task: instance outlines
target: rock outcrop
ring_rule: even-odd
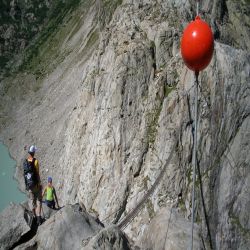
[[[8,146],[13,157],[18,160],[17,175],[22,189],[24,189],[20,164],[25,154],[23,146],[35,143],[39,149],[37,156],[40,161],[42,178],[44,183],[48,174],[52,176],[61,204],[85,203],[87,211],[95,212],[103,223],[118,223],[134,208],[155,182],[173,149],[174,154],[161,180],[138,214],[124,231],[138,247],[142,247],[144,236],[153,248],[159,249],[165,230],[154,243],[147,235],[159,233],[153,231],[161,208],[176,204],[175,221],[181,223],[180,228],[170,225],[173,241],[182,229],[185,239],[180,247],[187,248],[187,229],[191,211],[191,184],[192,168],[191,164],[193,139],[192,135],[194,102],[194,75],[183,64],[179,50],[179,42],[184,27],[195,16],[195,0],[140,0],[106,1],[82,1],[78,8],[63,17],[61,22],[44,43],[38,44],[38,51],[23,69],[2,80],[0,87],[1,101],[0,136]],[[250,202],[248,192],[250,185],[249,155],[250,127],[249,123],[250,105],[249,4],[245,1],[204,0],[200,7],[201,16],[211,24],[215,37],[215,49],[212,62],[199,76],[198,153],[198,170],[196,188],[195,218],[200,230],[198,242],[203,242],[198,248],[229,249],[246,249],[250,244],[250,219],[248,209]],[[177,247],[179,242],[164,247]],[[123,246],[122,240],[116,244]],[[170,215],[161,215],[166,219]]]
[[[82,241],[83,241],[97,233],[103,227],[98,223],[90,216],[84,211],[83,212],[79,205],[67,205],[48,220],[40,226],[35,239],[39,243],[37,243],[39,248],[46,248],[53,249],[51,248],[66,249],[81,249]]]
[[[6,208],[0,215],[0,249],[2,250],[9,249],[14,246],[17,242],[21,240],[22,237],[30,231],[30,226],[28,225],[30,218],[29,219],[30,216],[28,212],[23,206],[14,204],[12,204]]]
[[[38,228],[34,225],[28,224],[31,220],[29,212],[24,206],[13,204],[4,211],[1,215],[1,219],[0,224],[1,228],[0,237],[0,249],[42,249],[87,249],[91,250],[96,249],[117,249],[115,250],[131,249],[127,238],[118,228],[114,226],[107,228],[96,218],[90,215],[82,208],[78,204],[65,206],[58,211],[54,211],[54,215],[50,217]]]
[[[116,227],[113,226],[106,229],[102,229],[97,235],[93,237],[84,249],[88,250],[101,249],[105,249],[124,250],[129,250],[131,249],[130,244],[124,234]]]

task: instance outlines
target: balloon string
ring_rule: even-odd
[[[196,7],[196,16],[200,15],[199,14],[199,0],[197,0]]]
[[[195,186],[196,178],[197,158],[197,138],[198,118],[198,87],[199,83],[198,81],[199,71],[196,71],[195,74],[195,94],[194,92],[195,97],[194,118],[193,145],[192,166],[193,164],[193,177],[192,196],[192,202],[191,227],[192,225],[191,231],[191,235],[190,250],[193,250],[193,236],[195,216]]]

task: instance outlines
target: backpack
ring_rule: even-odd
[[[35,168],[34,164],[36,159],[34,157],[32,161],[33,162],[31,162],[26,159],[25,159],[23,163],[24,177],[27,191],[28,189],[32,189],[37,183],[38,182],[37,179]]]

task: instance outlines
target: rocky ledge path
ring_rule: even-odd
[[[130,243],[124,234],[120,231],[118,227],[114,226],[105,227],[99,220],[99,219],[87,213],[85,209],[78,204],[70,205],[65,206],[58,211],[53,210],[43,207],[46,220],[42,225],[37,228],[34,224],[30,225],[31,217],[30,212],[25,205],[20,205],[12,204],[0,214],[0,250],[13,249],[65,249],[115,249],[131,249]]]

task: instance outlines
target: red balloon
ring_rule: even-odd
[[[211,60],[213,53],[214,43],[213,34],[211,29],[207,23],[202,20],[197,16],[194,21],[192,21],[185,29],[181,41],[181,53],[184,61],[188,68],[196,72],[197,73],[207,67]]]

